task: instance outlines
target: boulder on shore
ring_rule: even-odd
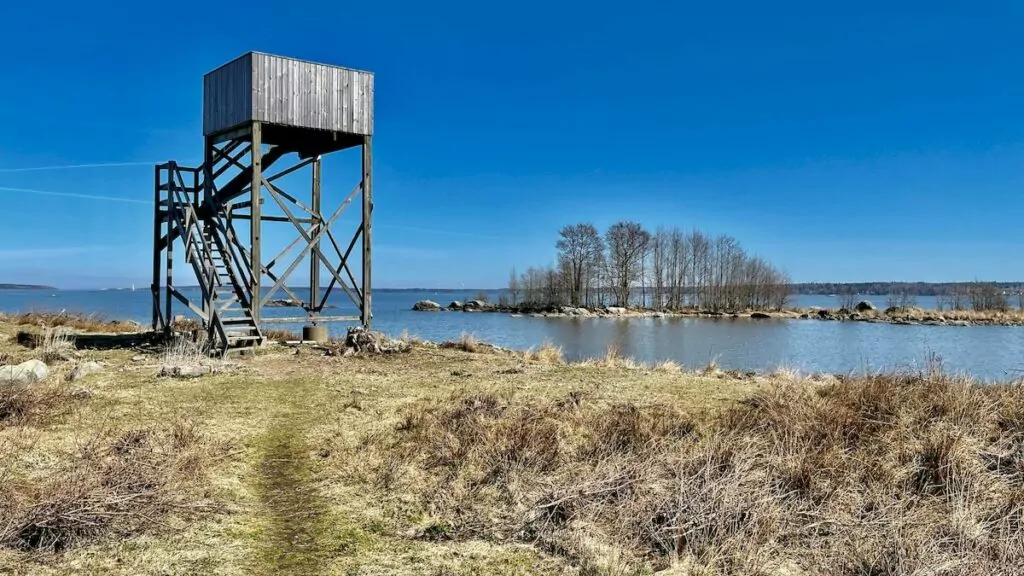
[[[768,319],[772,317],[768,314],[763,312],[755,312],[750,315],[750,318],[755,319]]]
[[[471,300],[465,303],[464,310],[480,310],[488,307],[488,305],[485,301],[479,300]]]
[[[862,313],[868,311],[875,311],[876,309],[875,305],[871,302],[865,300],[860,302],[855,306],[855,310]]]
[[[103,367],[99,363],[90,361],[75,366],[67,376],[68,382],[73,382],[85,376],[101,372],[103,371]]]
[[[464,307],[463,303],[459,301],[453,301],[446,307],[450,310],[462,310]]]
[[[608,314],[621,315],[626,313],[626,308],[620,307],[608,306],[606,310]]]
[[[412,309],[415,311],[438,311],[442,309],[441,305],[436,302],[429,300],[421,300],[414,304]]]
[[[264,306],[273,307],[300,307],[304,304],[301,301],[292,299],[273,299]]]
[[[17,365],[5,366],[0,367],[0,385],[26,385],[45,380],[49,372],[48,367],[42,361],[33,359]]]
[[[212,373],[212,367],[207,365],[167,365],[160,368],[159,377],[186,378],[193,378],[207,375]]]

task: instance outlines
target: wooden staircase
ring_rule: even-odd
[[[212,320],[217,334],[222,336],[221,349],[222,354],[254,347],[262,343],[263,337],[259,327],[251,313],[252,305],[248,293],[241,287],[245,285],[245,278],[236,270],[237,264],[231,256],[224,239],[213,226],[207,225],[204,231],[204,245],[210,246],[209,261],[212,273]]]
[[[223,214],[214,204],[199,202],[200,190],[197,186],[187,187],[181,169],[170,162],[166,180],[157,187],[164,193],[159,208],[166,210],[166,219],[171,224],[166,242],[172,242],[175,237],[182,237],[185,249],[185,260],[192,268],[203,296],[201,307],[190,301],[179,290],[169,286],[171,293],[201,319],[206,330],[212,352],[221,355],[252,349],[262,344],[264,339],[259,326],[252,314],[253,298],[249,293],[248,263],[244,253],[232,250],[224,228],[218,227],[219,217]]]

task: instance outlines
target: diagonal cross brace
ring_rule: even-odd
[[[289,267],[281,276],[265,297],[260,300],[261,305],[265,304],[286,280],[298,265],[302,258],[312,249],[314,245],[326,232],[362,188],[362,183],[356,186],[346,199],[326,222],[322,224],[314,224],[310,229],[319,227],[314,237],[310,237],[307,231],[295,219],[294,215],[279,194],[280,190],[262,178],[262,183],[288,217],[307,244]],[[315,257],[330,269],[333,275],[342,286],[348,291],[347,287],[335,271],[332,265],[320,251],[314,251]]]

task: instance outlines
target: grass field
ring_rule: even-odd
[[[550,348],[524,353],[499,352],[468,337],[449,346],[409,345],[406,351],[376,356],[347,356],[275,345],[230,363],[214,363],[212,374],[194,378],[158,377],[161,365],[176,361],[203,362],[180,351],[173,358],[156,348],[89,350],[95,340],[81,334],[70,339],[75,352],[48,355],[51,373],[46,382],[0,393],[0,574],[647,574],[1014,574],[1024,568],[1024,393],[1015,385],[984,387],[936,373],[843,378],[780,373],[756,376],[643,365],[613,355],[568,365]],[[17,324],[0,321],[0,364],[19,362],[45,353],[16,343]],[[72,366],[88,360],[102,362],[104,371],[67,383]]]

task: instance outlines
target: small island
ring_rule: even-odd
[[[51,286],[27,284],[8,284],[0,283],[0,290],[56,290],[57,288]]]

